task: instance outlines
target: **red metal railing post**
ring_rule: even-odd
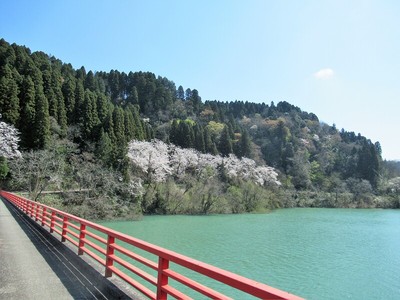
[[[31,216],[31,203],[28,201],[26,201],[26,207],[27,205],[26,214],[29,216]]]
[[[170,269],[171,263],[193,271],[248,294],[261,299],[302,300],[302,298],[298,297],[232,273],[173,252],[118,232],[51,207],[9,193],[0,190],[0,194],[28,216],[39,218],[37,224],[45,224],[50,226],[50,233],[55,232],[61,235],[62,242],[69,240],[73,245],[77,246],[79,255],[86,253],[105,267],[105,276],[110,277],[115,274],[143,293],[151,299],[166,299],[170,296],[179,299],[185,299],[190,297],[174,287],[174,283],[179,282],[211,299],[230,299],[230,298],[176,271]],[[156,293],[138,282],[132,277],[113,265],[114,261],[121,267],[140,276],[157,288]],[[158,263],[141,256],[124,247],[122,243],[128,244],[158,257]],[[129,257],[158,272],[156,277],[133,265],[121,256],[119,254]],[[107,238],[95,233],[96,231],[105,234]],[[97,240],[102,246],[92,240]],[[86,240],[86,235],[91,238]],[[172,282],[168,281],[170,277]],[[61,227],[61,231],[57,229]]]
[[[168,294],[163,290],[164,286],[168,285],[168,277],[164,272],[165,269],[166,271],[169,267],[169,260],[165,259],[166,258],[159,257],[158,270],[157,289],[157,299],[161,299],[163,300],[167,299]]]
[[[55,216],[56,214],[53,210],[51,213],[50,228],[50,233],[53,233],[54,232],[55,222]]]
[[[34,208],[33,207],[33,203],[29,201],[28,204],[29,202],[29,216],[32,218],[34,214],[33,210]]]
[[[67,225],[68,219],[65,215],[63,218],[62,231],[62,236],[61,241],[64,242],[66,241],[67,229]]]
[[[107,243],[106,258],[106,264],[105,277],[111,277],[112,275],[112,271],[109,267],[113,266],[113,260],[110,256],[114,254],[114,248],[111,247],[111,245],[115,243],[115,237],[110,235],[108,235]]]
[[[34,203],[35,209],[35,221],[38,221],[39,217],[39,205],[38,203]]]
[[[17,199],[12,199],[14,203],[15,203],[18,208],[24,212],[26,212],[25,209],[25,201],[24,201],[21,199],[15,200]]]
[[[41,226],[45,226],[44,225],[46,214],[46,207],[43,207],[42,210],[41,222]]]
[[[78,255],[83,255],[84,253],[83,249],[84,245],[85,232],[84,232],[86,229],[86,225],[81,223],[80,226],[79,243],[78,251]]]

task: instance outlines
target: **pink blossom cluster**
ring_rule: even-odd
[[[19,136],[18,138],[19,133],[17,129],[13,126],[1,121],[0,122],[0,157],[11,158],[20,157],[21,153],[19,152],[18,148]]]
[[[254,160],[247,158],[238,159],[233,153],[227,157],[223,157],[219,155],[204,154],[194,149],[184,149],[171,144],[169,145],[159,140],[154,140],[149,142],[133,140],[129,143],[128,150],[128,156],[134,164],[149,176],[156,182],[163,182],[171,175],[178,177],[182,177],[188,172],[199,174],[206,168],[211,168],[215,174],[222,165],[225,169],[227,174],[230,178],[237,178],[248,181],[251,181],[258,185],[273,184],[280,185],[278,178],[278,174],[274,168],[264,165],[259,167]]]

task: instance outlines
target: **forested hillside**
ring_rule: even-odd
[[[306,112],[286,102],[270,103],[203,101],[198,90],[175,85],[173,81],[149,72],[88,71],[83,67],[78,69],[42,52],[32,52],[26,47],[7,43],[3,38],[0,42],[0,105],[1,121],[18,129],[21,158],[3,157],[1,161],[3,184],[9,189],[29,191],[32,198],[42,197],[41,190],[55,190],[64,192],[58,197],[47,198],[54,204],[93,218],[123,217],[143,213],[194,213],[262,211],[269,208],[295,206],[361,207],[399,207],[399,163],[382,161],[380,144],[360,135],[322,123],[315,114]],[[163,142],[171,170],[163,180],[156,181],[150,174],[156,172],[150,153],[144,169],[131,153],[141,141],[154,141],[145,147]],[[269,168],[269,175],[276,173],[276,180],[259,181],[247,175],[230,176],[226,166],[230,158],[233,166],[248,163]],[[210,155],[219,158],[211,160],[217,165],[187,165],[183,173],[178,173],[173,154],[188,148],[200,161],[201,155]]]

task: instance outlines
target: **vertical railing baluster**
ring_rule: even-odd
[[[35,221],[37,222],[39,218],[39,207],[38,203],[34,203],[35,209]]]
[[[112,270],[109,268],[113,266],[113,260],[110,256],[114,254],[114,248],[110,246],[115,243],[115,237],[110,235],[108,235],[107,243],[106,258],[106,262],[105,277],[111,277],[112,275]]]
[[[51,213],[50,228],[50,233],[53,233],[54,232],[55,220],[55,216],[56,214],[53,210]]]
[[[164,286],[168,285],[168,276],[163,271],[169,268],[169,260],[165,259],[166,258],[159,257],[158,269],[157,288],[157,299],[161,299],[163,300],[167,299],[168,294],[163,290]]]
[[[79,242],[78,255],[83,255],[84,251],[83,251],[85,235],[86,225],[81,223],[80,226]]]
[[[41,226],[44,226],[45,225],[44,221],[45,223],[46,211],[46,207],[43,207],[42,210],[41,222]]]
[[[62,231],[62,236],[61,241],[64,242],[66,241],[67,229],[67,225],[68,219],[65,215],[63,218]]]

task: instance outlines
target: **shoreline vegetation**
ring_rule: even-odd
[[[278,209],[293,208],[324,208],[357,209],[399,209],[400,207],[393,203],[393,199],[386,197],[382,197],[370,194],[358,195],[350,193],[340,193],[342,194],[305,191],[287,191],[279,196],[283,197],[276,203],[280,205],[273,207],[267,207],[259,206],[251,211],[240,211],[234,212],[226,209],[218,210],[210,209],[209,212],[184,211],[171,213],[168,212],[143,214],[134,207],[127,208],[123,214],[115,215],[116,209],[106,205],[103,212],[98,210],[96,214],[88,207],[85,205],[78,207],[65,204],[64,198],[68,194],[72,194],[87,193],[88,191],[81,191],[75,190],[73,191],[43,191],[37,200],[42,203],[62,210],[81,217],[90,219],[94,221],[139,221],[147,215],[197,215],[220,214],[260,214],[269,213],[274,210]],[[29,192],[15,192],[18,194],[28,198]]]
[[[314,113],[306,112],[285,101],[267,104],[236,100],[228,102],[202,99],[198,89],[177,87],[173,81],[150,72],[88,71],[83,66],[75,70],[72,65],[40,51],[33,52],[27,47],[9,43],[0,38],[0,187],[10,191],[28,191],[29,199],[37,200],[88,219],[126,219],[155,214],[210,214],[263,212],[279,208],[298,207],[400,208],[400,162],[383,160],[381,145],[361,135],[320,121]],[[42,192],[51,190],[64,192],[50,195]],[[80,193],[66,193],[72,190]]]

